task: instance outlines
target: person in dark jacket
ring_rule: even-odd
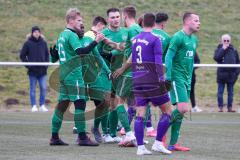
[[[23,46],[20,55],[20,59],[24,62],[49,62],[49,53],[47,44],[42,35],[41,32],[40,28],[38,26],[34,26],[33,25],[31,34],[26,41]],[[38,111],[38,109],[36,103],[36,97],[35,99],[36,93],[36,84],[38,80],[40,91],[40,96],[39,100],[40,106],[39,111],[45,112],[49,110],[45,107],[45,101],[46,91],[47,85],[46,87],[47,70],[47,66],[25,66],[28,70],[29,79],[30,83],[30,99],[32,107],[32,112],[34,112]]]
[[[239,73],[239,69],[237,68],[220,68],[220,66],[217,70],[217,74],[218,92],[217,96],[218,102],[219,112],[223,112],[223,94],[224,92],[225,84],[227,85],[228,99],[227,104],[228,112],[234,112],[236,111],[232,109],[233,96],[234,90],[234,85],[238,77]],[[230,35],[226,34],[223,34],[221,40],[221,45],[220,43],[215,51],[214,58],[214,60],[219,64],[239,64],[239,58],[237,50],[235,49],[231,43],[231,39]]]
[[[196,105],[195,94],[195,90],[196,76],[195,71],[197,68],[198,67],[194,67],[194,68],[192,76],[191,87],[190,98],[192,107],[191,111],[194,112],[200,112],[203,110],[201,109]],[[200,64],[200,60],[198,55],[197,52],[194,56],[194,64]]]

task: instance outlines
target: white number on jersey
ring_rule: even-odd
[[[138,45],[136,48],[136,53],[137,51],[138,58],[136,59],[138,64],[142,64],[142,47]]]
[[[66,57],[64,49],[62,43],[60,43],[58,44],[58,48],[59,58],[61,59],[58,59],[62,62],[65,62],[66,61]]]

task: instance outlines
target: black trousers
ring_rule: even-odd
[[[191,86],[190,98],[191,102],[192,108],[194,108],[196,104],[195,97],[195,85],[196,81],[192,81]]]

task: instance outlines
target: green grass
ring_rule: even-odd
[[[7,112],[0,112],[0,159],[36,160],[40,160],[44,159],[48,160],[63,159],[80,160],[78,159],[91,160],[102,159],[107,160],[118,159],[125,160],[157,160],[161,159],[174,160],[224,160],[229,159],[234,160],[238,160],[240,152],[239,149],[240,145],[238,142],[240,132],[239,128],[240,120],[239,114],[219,113],[210,113],[193,114],[193,121],[185,121],[182,130],[180,140],[183,144],[192,148],[192,151],[188,152],[175,152],[171,155],[163,155],[155,152],[153,155],[140,157],[136,156],[136,148],[120,148],[115,144],[102,144],[98,147],[83,147],[77,146],[75,142],[77,136],[72,134],[72,130],[73,122],[64,122],[61,131],[61,137],[71,145],[67,147],[49,147],[51,113]],[[147,138],[151,143],[145,146],[150,149],[154,139],[152,138]],[[88,121],[88,131],[92,123],[92,121]],[[154,121],[154,126],[156,126],[156,121]]]
[[[212,58],[215,49],[219,41],[220,36],[224,33],[229,33],[232,35],[233,43],[240,51],[240,37],[239,26],[240,22],[239,13],[240,3],[236,0],[216,0],[212,1],[206,0],[199,1],[193,0],[175,0],[161,1],[157,2],[153,0],[146,1],[140,0],[131,0],[113,1],[107,0],[103,1],[91,0],[88,1],[72,0],[0,0],[0,45],[0,61],[19,61],[18,54],[32,26],[37,25],[41,26],[43,33],[46,37],[49,44],[53,44],[58,36],[59,32],[63,29],[65,24],[64,17],[66,10],[70,7],[78,7],[83,14],[85,24],[87,30],[90,27],[92,18],[96,15],[100,15],[106,17],[106,10],[110,7],[117,7],[121,8],[128,4],[132,4],[136,6],[138,10],[138,16],[145,12],[151,12],[166,11],[170,17],[169,23],[166,30],[171,34],[180,29],[181,27],[181,16],[184,11],[189,10],[196,11],[201,16],[201,30],[198,35],[200,40],[200,45],[198,51],[201,59],[201,63],[215,63]],[[4,106],[3,101],[9,98],[16,98],[20,100],[21,104],[29,105],[28,97],[16,94],[18,90],[28,91],[28,80],[25,68],[23,67],[4,67],[0,66],[0,85],[5,87],[5,90],[1,91],[0,96],[1,97],[0,106]],[[216,94],[215,71],[204,68],[197,71],[198,77],[197,92],[197,96],[199,103],[205,106],[216,106]],[[50,99],[54,102],[56,99],[56,93],[49,90],[48,97]],[[240,87],[238,82],[235,92],[235,101],[238,97],[238,93]],[[51,73],[52,69],[48,72]]]

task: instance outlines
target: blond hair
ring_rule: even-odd
[[[80,11],[76,8],[69,8],[66,13],[65,19],[66,17],[66,22],[68,23],[70,19],[74,19],[72,20],[76,19],[77,16],[81,16],[81,15]]]

